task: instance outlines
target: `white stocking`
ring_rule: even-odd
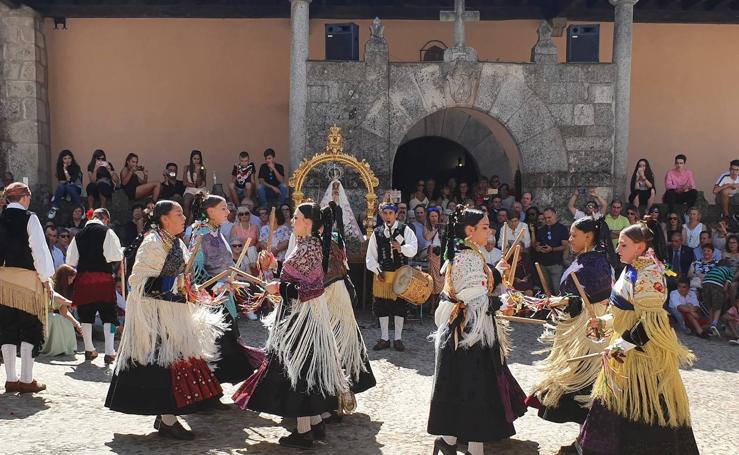
[[[484,447],[482,442],[468,442],[468,452],[472,455],[484,455]]]
[[[104,323],[103,325],[105,344],[105,355],[115,355],[116,353],[114,346],[114,338],[115,334],[111,331],[112,323]]]
[[[82,323],[82,333],[85,349],[85,351],[89,352],[96,351],[92,340],[92,323]]]
[[[33,380],[33,371],[34,361],[32,353],[33,349],[33,345],[26,342],[22,342],[20,347],[21,359],[21,372],[20,381],[24,383],[31,383]]]
[[[452,445],[452,446],[456,445],[457,441],[457,437],[453,436],[442,436],[442,438],[448,445]]]
[[[325,412],[321,414],[321,419],[323,420],[327,419],[332,415],[328,412]]]
[[[298,433],[303,434],[307,433],[307,432],[311,431],[311,417],[298,417],[297,420],[297,429]]]
[[[387,341],[389,341],[389,317],[380,317],[379,319],[381,331],[381,339]]]
[[[313,425],[317,425],[321,423],[322,421],[322,419],[320,415],[310,416],[310,424]]]
[[[174,415],[166,415],[166,414],[161,416],[162,420],[162,423],[166,425],[167,426],[171,426],[177,423],[177,417]]]
[[[16,366],[16,345],[10,344],[4,344],[1,348],[6,374],[6,382],[17,382],[19,379],[17,375]]]
[[[403,328],[404,318],[400,316],[396,316],[394,317],[395,329],[395,340],[401,340],[402,336],[402,332]]]

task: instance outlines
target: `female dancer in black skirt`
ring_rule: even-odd
[[[608,316],[608,302],[613,282],[613,271],[607,259],[613,251],[609,228],[602,218],[596,220],[591,217],[584,217],[575,221],[570,228],[570,247],[577,257],[563,274],[559,288],[562,295],[570,295],[569,304],[560,316],[553,333],[546,333],[540,337],[540,341],[551,344],[548,357],[538,365],[545,378],[536,386],[527,400],[528,405],[539,409],[538,414],[543,419],[557,423],[574,422],[582,424],[587,416],[590,391],[602,367],[602,360],[596,357],[578,362],[567,362],[571,358],[601,352],[605,349],[607,341],[592,335],[589,312],[584,306],[573,279],[573,273],[577,276],[596,315],[603,318]],[[574,449],[574,445],[565,449]]]
[[[241,408],[287,417],[297,417],[297,430],[279,440],[281,445],[298,448],[312,448],[315,440],[325,439],[325,427],[320,414],[338,409],[338,396],[348,391],[348,385],[342,370],[324,292],[324,274],[328,267],[332,219],[329,207],[322,212],[318,204],[302,203],[294,212],[293,222],[296,245],[284,262],[279,282],[267,284],[267,292],[282,295],[282,301],[266,320],[270,330],[267,346],[267,356],[257,372],[246,381],[232,397]]]
[[[152,217],[157,228],[145,235],[138,249],[129,282],[130,290],[127,301],[127,317],[119,349],[118,360],[105,403],[111,410],[128,414],[157,415],[154,425],[160,435],[180,439],[193,439],[195,435],[180,424],[176,416],[195,412],[217,401],[222,395],[221,386],[207,365],[218,357],[216,339],[225,327],[220,312],[213,312],[204,306],[188,304],[184,291],[184,273],[189,254],[185,246],[176,236],[184,231],[185,219],[181,206],[175,202],[164,200],[156,204]]]
[[[225,198],[215,195],[208,195],[201,193],[196,196],[192,204],[193,212],[200,220],[193,225],[193,233],[191,239],[191,248],[202,239],[200,248],[194,263],[192,280],[194,284],[201,284],[234,265],[233,256],[228,243],[221,234],[220,226],[227,221],[229,212]],[[217,340],[221,357],[216,364],[214,373],[221,383],[238,384],[250,376],[259,364],[253,365],[249,354],[250,348],[242,341],[236,320],[238,315],[234,298],[229,289],[227,278],[223,278],[211,287],[211,292],[217,294],[225,291],[225,319],[228,325],[224,335]],[[215,405],[220,409],[229,409],[225,404],[219,403]]]
[[[503,259],[494,270],[487,266],[478,247],[487,243],[490,233],[489,218],[481,211],[460,207],[450,216],[447,240],[445,244],[446,270],[446,282],[440,305],[435,314],[438,331],[434,334],[436,347],[436,365],[428,425],[428,433],[442,436],[435,440],[434,455],[440,452],[446,455],[456,454],[457,438],[468,442],[468,454],[483,455],[483,442],[504,439],[516,433],[512,422],[525,413],[525,395],[506,365],[506,329],[495,320],[495,313],[502,304],[492,293],[501,280],[501,272],[509,268]]]

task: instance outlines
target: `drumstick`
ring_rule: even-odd
[[[544,275],[540,265],[539,262],[535,262],[535,266],[544,292],[546,296],[551,296],[551,292],[547,281]]]
[[[506,257],[507,236],[507,232],[508,228],[507,222],[504,222],[504,223],[502,227],[501,240],[501,252],[503,257]]]
[[[249,237],[243,246],[242,251],[235,265],[235,268],[240,269],[240,267],[246,254],[247,250],[249,247],[252,239],[250,238]],[[235,277],[235,273],[232,272],[230,276],[231,280]]]
[[[235,268],[236,267],[229,267],[229,269],[236,274],[241,276],[254,283],[263,287],[267,287],[267,283],[259,278]]]
[[[545,325],[549,321],[543,320],[535,319],[520,317],[504,315],[505,314],[496,314],[496,317],[499,319],[515,322],[530,324],[541,325]]]
[[[203,241],[204,235],[200,235],[194,247],[185,269],[185,274],[187,274],[191,271],[195,261],[197,255],[201,247]]]
[[[229,273],[229,269],[227,269],[212,277],[200,285],[201,288],[206,288],[213,284],[217,282],[224,277]]]
[[[576,357],[568,359],[567,360],[566,362],[569,363],[588,359],[600,357],[604,354],[602,352],[600,353],[595,353]]]
[[[513,251],[513,246],[517,245],[521,239],[523,235],[525,229],[521,229],[518,234],[514,240],[513,244],[511,249],[509,249],[505,256],[505,260],[508,261]]]

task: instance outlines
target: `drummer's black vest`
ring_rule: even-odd
[[[109,227],[103,225],[98,223],[89,223],[75,236],[75,240],[79,254],[79,261],[77,269],[78,273],[87,272],[96,272],[113,273],[112,265],[105,259],[104,251],[104,245]]]
[[[384,234],[385,225],[384,224],[377,227],[374,232],[377,245],[378,262],[382,271],[395,271],[408,263],[408,258],[400,252],[393,252],[391,246],[391,241],[399,236],[404,237],[406,225],[402,223],[398,222],[396,229],[392,230],[390,238],[386,238]]]
[[[33,213],[29,211],[16,208],[7,208],[0,217],[0,265],[10,267],[17,267],[31,270],[35,270],[32,254],[29,241],[28,228],[28,221]]]

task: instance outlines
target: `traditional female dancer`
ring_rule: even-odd
[[[317,204],[303,203],[295,210],[293,222],[297,245],[284,262],[280,282],[269,283],[265,289],[272,294],[281,293],[282,301],[266,320],[271,329],[267,342],[267,357],[255,374],[246,381],[232,397],[241,408],[288,417],[297,417],[297,430],[279,440],[280,445],[298,448],[313,448],[315,439],[325,439],[325,427],[320,414],[338,409],[338,396],[349,389],[341,368],[338,351],[331,327],[331,322],[324,292],[324,274],[328,267],[331,241],[331,211],[327,208],[322,211]]]
[[[642,222],[623,229],[619,236],[618,253],[626,266],[614,287],[610,298],[613,332],[611,344],[603,353],[608,358],[593,388],[593,404],[581,431],[579,441],[583,454],[642,454],[667,453],[674,455],[699,454],[690,423],[688,398],[679,373],[679,366],[692,363],[694,355],[680,343],[669,323],[668,314],[663,308],[667,293],[663,265],[655,258],[650,246],[654,233]]]
[[[181,205],[163,199],[156,204],[152,218],[157,227],[146,235],[138,249],[134,266],[129,280],[130,288],[127,303],[126,322],[118,352],[118,360],[104,405],[117,412],[142,415],[157,415],[154,425],[161,436],[189,440],[194,439],[194,434],[181,425],[176,416],[195,412],[218,400],[222,393],[221,386],[210,370],[207,363],[216,359],[218,355],[216,339],[224,327],[220,313],[211,311],[205,306],[189,304],[183,292],[185,270],[189,255],[185,246],[176,236],[184,231],[185,219]]]
[[[376,383],[367,354],[366,346],[354,315],[353,302],[356,298],[356,292],[348,274],[348,268],[344,238],[344,227],[342,209],[332,200],[329,204],[336,229],[333,233],[328,268],[324,278],[325,293],[332,326],[342,367],[349,378],[350,384],[350,390],[353,394],[360,393],[374,387]],[[326,422],[337,421],[342,417],[336,413],[326,413],[321,416]]]
[[[438,331],[434,334],[436,349],[436,365],[428,425],[428,433],[441,436],[435,440],[434,455],[440,452],[446,455],[456,454],[457,438],[468,441],[468,455],[483,455],[483,442],[500,440],[516,434],[512,421],[526,413],[525,395],[507,367],[505,359],[507,342],[506,329],[495,320],[495,313],[501,305],[500,299],[490,296],[501,280],[501,272],[509,267],[502,259],[494,270],[487,266],[479,248],[487,243],[490,232],[489,220],[484,212],[459,206],[450,217],[447,240],[445,244],[446,270],[446,283],[441,303],[435,314]]]
[[[193,213],[202,220],[194,225],[190,245],[195,245],[202,236],[202,242],[193,267],[193,283],[200,285],[212,277],[228,269],[234,262],[230,247],[221,233],[220,226],[227,221],[229,212],[225,198],[215,195],[198,194],[193,203]],[[226,291],[224,306],[226,310],[225,319],[228,328],[218,342],[220,354],[214,373],[221,383],[238,384],[250,376],[258,365],[253,365],[249,358],[248,349],[240,337],[239,329],[236,320],[238,315],[235,302],[229,288],[227,278],[223,278],[210,289],[216,294]],[[216,406],[227,410],[227,405],[221,404]]]
[[[541,352],[549,351],[549,355],[539,366],[545,378],[536,385],[527,401],[528,406],[539,408],[538,415],[543,419],[557,423],[572,422],[583,423],[587,415],[589,398],[593,384],[602,366],[601,358],[592,358],[576,362],[566,362],[571,358],[603,351],[607,342],[595,336],[589,336],[591,331],[589,309],[585,308],[573,279],[574,273],[582,286],[596,316],[607,315],[608,301],[613,280],[613,271],[607,259],[612,247],[609,228],[601,218],[596,220],[591,217],[584,217],[575,221],[570,228],[570,247],[577,257],[563,274],[560,284],[560,294],[569,296],[569,304],[561,313],[554,309],[558,317],[553,335],[546,334],[539,338],[543,342],[549,342],[553,346]]]

